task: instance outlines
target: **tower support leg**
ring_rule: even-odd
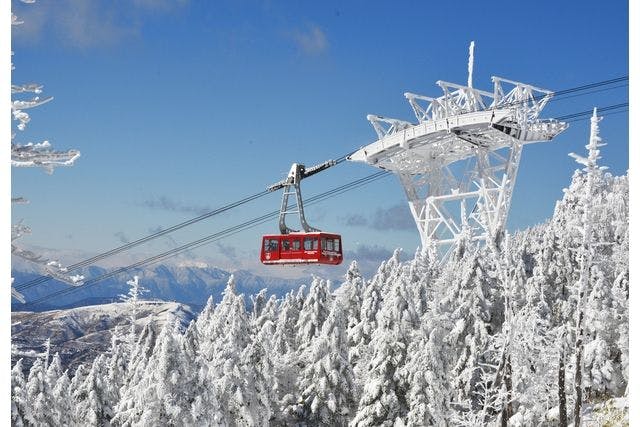
[[[514,188],[522,150],[522,144],[513,138],[512,145],[499,151],[490,151],[478,145],[473,160],[465,165],[460,163],[449,166],[439,166],[421,174],[398,173],[399,179],[406,193],[410,209],[416,223],[423,248],[435,246],[445,250],[458,240],[464,232],[473,241],[484,241],[488,238],[496,236],[504,230]]]

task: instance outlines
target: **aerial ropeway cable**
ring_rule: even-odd
[[[34,306],[54,298],[70,294],[86,288],[94,286],[107,279],[134,269],[144,267],[193,249],[203,246],[262,224],[273,219],[280,214],[280,210],[271,212],[189,243],[157,255],[153,256],[86,281],[83,286],[66,288],[47,295],[25,304],[25,307]],[[370,183],[384,177],[391,175],[389,171],[379,171],[312,197],[307,200],[307,205],[311,205]],[[588,113],[592,115],[592,110],[558,117],[559,120],[575,120]],[[598,111],[611,111],[629,106],[627,102],[599,108]],[[604,112],[603,116],[609,115]]]
[[[130,249],[152,240],[219,214],[230,210],[269,194],[274,189],[270,188],[226,205],[212,211],[141,238],[66,267],[68,271],[76,270],[98,261]],[[571,94],[617,83],[628,81],[628,75],[616,78],[602,81],[553,92],[556,97],[551,99],[551,101],[558,100],[558,96]],[[54,276],[46,275],[15,286],[14,288],[20,291],[33,287],[51,280]],[[559,120],[576,121],[591,114],[591,110],[555,118]],[[599,111],[603,113],[608,111],[617,110],[628,107],[628,103],[617,104],[599,108]],[[332,166],[343,162],[353,153],[349,153],[325,163],[331,162]],[[88,282],[82,282],[78,285],[86,284]],[[614,89],[622,86],[617,86],[609,89]],[[584,93],[585,95],[594,91]],[[280,212],[282,215],[282,208]]]
[[[107,279],[134,269],[147,266],[177,255],[188,250],[192,250],[257,226],[274,219],[279,215],[281,211],[273,211],[237,225],[165,252],[145,259],[89,280],[81,287],[66,288],[40,298],[25,304],[26,307],[37,305],[54,298],[70,294],[86,288],[94,286]],[[307,205],[311,205],[354,189],[392,174],[383,170],[353,181],[307,199]],[[575,120],[588,113],[592,115],[592,110],[559,117],[558,120]],[[621,103],[600,108],[599,111],[611,111],[625,107],[629,103]],[[603,116],[609,115],[604,112]]]
[[[85,281],[83,286],[66,288],[40,298],[25,304],[26,307],[37,305],[56,297],[66,295],[94,286],[107,279],[137,268],[145,267],[189,250],[195,249],[270,221],[276,217],[282,215],[282,209],[278,211],[273,211],[245,222],[178,247],[157,255],[142,260],[125,267],[120,268],[92,279]],[[382,170],[312,197],[307,200],[307,205],[312,205],[326,199],[360,187],[392,174],[391,172]],[[629,106],[627,102],[597,108],[599,112],[603,112],[602,117],[619,112],[613,110],[620,110]],[[557,117],[557,120],[575,121],[592,114],[592,110],[589,110]],[[266,191],[271,192],[283,187],[285,180],[269,187]],[[336,159],[335,164],[344,161],[348,155]]]
[[[117,248],[75,264],[68,266],[69,270],[81,268],[98,259],[102,259],[147,241],[214,215],[230,209],[234,207],[255,199],[253,197],[270,193],[269,189],[227,205],[208,213],[184,222]],[[161,260],[176,255],[184,251],[198,247],[208,243],[227,236],[228,232],[237,233],[245,229],[236,230],[236,226],[222,232],[211,235],[159,255]],[[339,194],[350,189],[352,185],[361,186],[390,173],[382,171],[341,186],[308,200],[308,204],[316,203],[318,197],[326,198],[328,193],[335,191]],[[20,291],[36,286],[52,279],[52,276],[42,276],[14,287]],[[126,267],[121,271],[117,269],[115,274],[107,273],[108,277],[104,275],[83,283],[78,289],[86,287],[86,284],[96,283],[136,267],[134,264]],[[558,120],[575,121],[592,114],[591,110],[558,117]],[[254,220],[262,221],[255,224],[251,221],[240,225],[249,228],[262,223],[280,213],[276,211]],[[628,103],[621,103],[598,108],[601,113],[628,107]],[[142,261],[144,264],[156,262],[155,256]],[[343,162],[349,154],[336,159],[336,164]],[[62,291],[73,291],[73,287]],[[603,116],[609,115],[604,113]]]
[[[593,109],[557,117],[556,119],[562,121],[576,121],[576,119],[580,119],[586,117],[590,117],[593,113]],[[599,114],[602,115],[607,115],[605,114],[600,114],[607,112],[615,110],[620,110],[629,107],[629,102],[621,103],[602,107],[596,107]]]
[[[112,256],[152,240],[196,223],[240,206],[269,194],[276,189],[271,187],[259,192],[196,217],[162,230],[97,255],[66,267],[67,271],[72,271],[89,265],[95,262]],[[52,275],[44,275],[30,281],[14,286],[16,290],[21,291],[44,283],[54,278]],[[352,152],[350,152],[339,157],[333,160],[327,161],[321,165],[328,164],[332,166],[343,163]],[[83,286],[85,282],[79,282],[77,286]],[[310,169],[313,175],[321,170],[313,171]],[[326,169],[325,166],[322,170]]]
[[[34,306],[57,297],[63,296],[94,286],[107,279],[134,269],[144,267],[161,261],[168,258],[175,256],[188,250],[192,250],[257,226],[274,219],[279,215],[280,211],[273,211],[263,215],[213,234],[204,237],[170,250],[104,274],[95,278],[85,281],[83,286],[65,288],[32,301],[25,304],[25,307]],[[377,180],[392,175],[387,171],[379,171],[374,173],[334,188],[314,196],[307,200],[307,205],[312,205],[368,184]]]

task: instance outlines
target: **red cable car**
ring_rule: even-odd
[[[321,171],[336,164],[336,161],[329,161],[306,170],[304,165],[294,163],[286,179],[269,187],[268,191],[274,191],[284,187],[284,191],[279,218],[280,234],[265,235],[262,239],[260,262],[269,265],[275,264],[284,265],[319,264],[338,265],[343,261],[341,235],[323,232],[308,225],[305,219],[302,198],[300,190],[300,180]],[[303,232],[289,228],[285,222],[286,214],[298,213]],[[289,210],[288,197],[291,193],[296,195],[297,209]]]
[[[265,264],[324,264],[337,265],[342,262],[341,239],[340,235],[321,232],[312,232],[308,233],[294,233],[282,235],[267,235],[263,236],[261,253],[261,262]]]

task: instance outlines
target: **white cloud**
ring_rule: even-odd
[[[318,55],[324,53],[329,47],[325,33],[315,24],[309,24],[305,30],[295,30],[292,34],[292,38],[300,50],[305,53],[311,55]]]
[[[140,34],[144,15],[155,12],[160,13],[168,13],[186,4],[188,0],[130,0],[118,3],[118,7],[109,2],[104,2],[89,0],[50,0],[16,7],[15,13],[24,24],[13,28],[12,36],[18,41],[34,43],[39,41],[45,37],[55,37],[60,43],[72,48],[83,49],[95,47],[115,45]]]

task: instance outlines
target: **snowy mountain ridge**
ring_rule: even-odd
[[[139,276],[141,285],[145,289],[144,298],[178,302],[192,306],[196,311],[203,306],[212,294],[218,301],[231,273],[202,263],[198,265],[168,265],[163,264],[147,269],[138,269],[106,280],[86,289],[79,287],[69,294],[61,296],[38,305],[23,305],[13,299],[12,304],[12,311],[26,310],[31,311],[38,311],[117,302],[120,295],[126,294],[128,287],[126,281],[135,275]],[[248,295],[257,293],[266,287],[270,293],[282,296],[291,289],[299,287],[305,281],[258,276],[248,271],[234,271],[239,291]],[[22,291],[27,301],[33,301],[63,289],[69,289],[68,285],[52,280],[43,284]],[[37,272],[19,269],[17,265],[11,272],[16,284],[26,283],[40,276]],[[80,271],[87,278],[99,277],[111,271],[98,266],[91,266]]]

